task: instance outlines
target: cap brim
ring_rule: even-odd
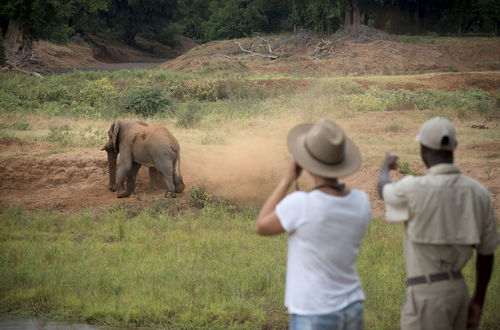
[[[287,141],[289,151],[293,156],[297,164],[303,168],[316,175],[327,178],[338,178],[348,176],[358,171],[361,166],[361,153],[355,144],[349,138],[345,137],[345,152],[344,159],[341,163],[334,165],[325,164],[312,157],[305,148],[305,140],[307,132],[309,131],[314,124],[302,124],[293,128],[289,133]]]

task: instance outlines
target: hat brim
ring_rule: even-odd
[[[348,176],[358,171],[361,166],[361,153],[355,144],[349,138],[345,137],[345,152],[344,159],[340,164],[331,165],[320,162],[311,156],[306,149],[305,142],[306,134],[314,124],[302,124],[293,128],[290,132],[287,140],[288,148],[297,164],[303,168],[316,175],[327,178],[338,178]]]

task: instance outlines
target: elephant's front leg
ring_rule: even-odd
[[[117,171],[116,179],[117,191],[117,197],[120,198],[129,197],[129,192],[125,189],[124,184],[126,178],[132,170],[132,158],[129,152],[121,151],[119,155],[119,165]]]
[[[135,186],[137,174],[141,166],[140,164],[134,162],[132,165],[132,167],[127,177],[127,192],[129,196],[133,194],[135,190]]]

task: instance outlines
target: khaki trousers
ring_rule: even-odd
[[[436,282],[429,284],[418,284],[407,287],[406,293],[401,315],[401,329],[406,330],[451,330],[462,330],[466,329],[467,315],[469,299],[466,285],[463,279]]]

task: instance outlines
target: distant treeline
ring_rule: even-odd
[[[132,46],[137,35],[173,46],[182,34],[200,42],[249,36],[254,32],[271,33],[293,31],[303,28],[325,34],[332,33],[341,26],[362,23],[391,33],[412,34],[432,32],[443,34],[461,35],[467,33],[498,34],[498,25],[500,21],[500,1],[496,0],[49,0],[1,0],[0,5],[0,38],[2,42],[7,41],[9,29],[17,29],[17,34],[29,36],[31,40],[41,38],[63,43],[76,33],[113,33]]]

